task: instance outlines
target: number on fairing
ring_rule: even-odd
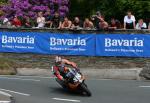
[[[81,80],[81,75],[78,73],[76,73],[75,77],[72,79],[76,82],[77,82]]]

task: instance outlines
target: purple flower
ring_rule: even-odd
[[[60,6],[59,11],[64,12],[68,12],[69,11],[67,6]]]
[[[54,14],[55,11],[60,11],[59,12],[60,14],[65,15],[66,15],[66,12],[67,14],[69,10],[68,7],[68,1],[70,0],[9,0],[10,2],[10,4],[6,5],[5,5],[2,7],[0,7],[1,10],[5,12],[4,18],[5,17],[6,17],[7,14],[11,19],[14,15],[20,16],[24,16],[25,15],[33,18],[34,20],[37,16],[37,12],[42,11],[42,12],[46,12],[49,8],[52,15],[53,14]],[[58,4],[59,7],[58,10],[55,9],[57,8],[54,8],[54,4]],[[64,3],[64,7],[60,5],[63,5]]]

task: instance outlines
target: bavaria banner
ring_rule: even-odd
[[[93,56],[117,56],[138,57],[150,57],[150,35],[146,34],[133,34],[135,35],[129,34],[101,34],[97,35],[93,34],[62,34],[57,33],[33,32],[0,32],[0,52],[5,52],[26,53],[38,53],[42,54],[63,55],[72,55]]]
[[[53,33],[49,33],[27,32],[0,32],[0,52],[7,52],[26,53],[36,53],[47,54],[66,55],[83,55],[94,56],[95,54],[95,36],[93,35],[89,35],[71,34],[63,34]]]
[[[119,56],[136,57],[150,57],[150,35],[142,34],[133,34],[135,35],[129,34],[103,34],[101,35],[97,35],[96,38],[96,55],[99,56]]]

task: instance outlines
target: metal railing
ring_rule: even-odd
[[[102,30],[90,29],[92,30],[84,29],[59,29],[43,28],[4,28],[0,27],[0,31],[4,31],[2,32],[6,31],[19,32],[32,32],[30,31],[35,32],[43,32],[58,33],[64,33],[79,34],[117,34],[115,33],[124,34],[150,34],[150,30],[148,29],[139,30],[133,29],[125,29],[127,30],[123,29],[119,29],[111,30],[112,29],[106,30]]]

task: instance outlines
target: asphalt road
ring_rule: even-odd
[[[150,101],[150,82],[146,81],[137,81],[117,80],[90,80],[90,79],[85,82],[88,84],[89,88],[92,92],[92,97],[88,97],[77,94],[71,93],[69,93],[65,91],[57,84],[53,78],[32,77],[30,77],[10,76],[0,76],[0,91],[3,91],[8,93],[14,96],[16,103],[149,103]]]

